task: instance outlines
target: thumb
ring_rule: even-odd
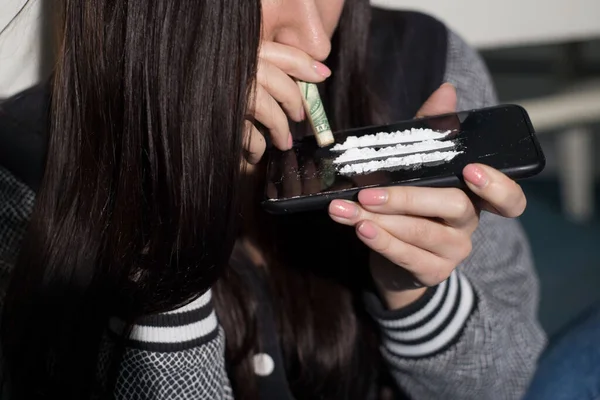
[[[435,91],[423,105],[417,113],[416,118],[452,113],[456,111],[457,101],[457,96],[455,87],[449,83],[444,83]]]

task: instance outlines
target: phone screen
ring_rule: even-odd
[[[288,151],[270,150],[267,174],[266,201],[273,203],[284,200],[338,193],[358,188],[404,184],[426,184],[432,182],[457,181],[466,165],[474,162],[486,164],[502,171],[515,178],[530,176],[539,172],[544,167],[544,158],[525,110],[518,106],[508,105],[419,119],[382,126],[365,128],[335,133],[335,144],[324,148],[319,148],[314,137],[306,137]],[[412,129],[411,134],[396,136],[379,135],[381,140],[372,136],[382,132],[406,132]]]

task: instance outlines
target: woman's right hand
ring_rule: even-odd
[[[266,146],[265,139],[256,127],[255,122],[259,122],[268,130],[274,145],[281,150],[289,150],[292,146],[292,139],[288,121],[288,117],[292,120],[298,122],[304,120],[305,116],[302,95],[299,88],[294,79],[316,83],[322,82],[331,75],[330,69],[299,49],[273,42],[263,42],[260,47],[256,86],[253,97],[250,102],[251,109],[249,113],[254,118],[246,122],[245,147],[247,151],[247,161],[252,164],[258,163],[264,153]]]

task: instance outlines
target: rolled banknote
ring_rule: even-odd
[[[334,139],[325,110],[322,103],[316,84],[298,81],[298,85],[303,95],[305,111],[309,119],[314,132],[317,143],[320,147],[324,147],[333,143],[334,143]]]

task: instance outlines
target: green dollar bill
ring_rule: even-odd
[[[298,84],[302,93],[305,103],[305,108],[315,134],[318,144],[322,147],[330,144],[334,142],[333,136],[327,116],[316,84],[299,81]]]

